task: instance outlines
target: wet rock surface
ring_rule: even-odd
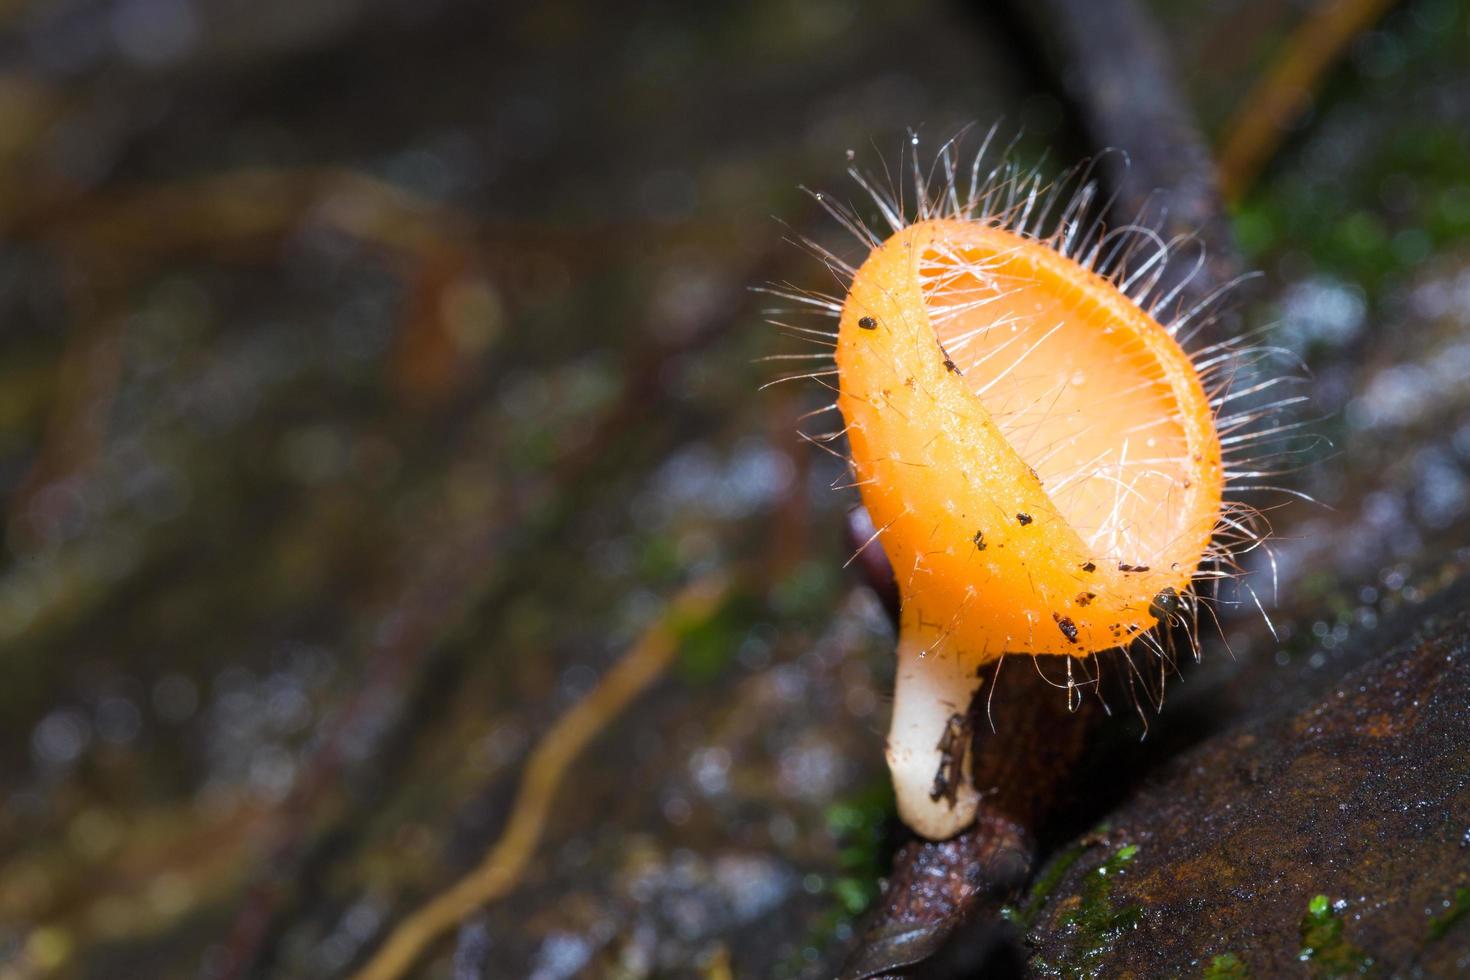
[[[1359,641],[1368,662],[1336,679],[1318,700],[1218,735],[1167,764],[1108,818],[1105,829],[1054,858],[1055,878],[1041,872],[1048,894],[1033,895],[1024,926],[1031,949],[1030,970],[1042,976],[1203,975],[1213,967],[1219,976],[1462,975],[1470,964],[1470,920],[1463,921],[1470,887],[1470,626],[1470,582],[1459,581],[1418,611],[1405,639],[1383,630]],[[1227,973],[1237,963],[1248,973]]]

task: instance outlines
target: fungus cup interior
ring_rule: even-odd
[[[1203,559],[1220,516],[1224,477],[1211,403],[1192,363],[1171,334],[1107,280],[1042,243],[981,222],[937,218],[912,224],[875,248],[857,272],[842,310],[838,340],[839,398],[857,481],[896,575],[902,598],[898,683],[888,749],[902,815],[916,830],[932,837],[950,836],[973,816],[974,798],[954,735],[976,688],[978,667],[1005,654],[1086,655],[1126,644],[1172,612]]]

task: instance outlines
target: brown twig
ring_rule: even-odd
[[[1102,177],[1110,193],[1117,192],[1110,214],[1116,224],[1142,219],[1167,239],[1179,235],[1195,237],[1205,248],[1210,265],[1185,292],[1184,303],[1201,297],[1239,273],[1239,260],[1217,183],[1214,161],[1170,64],[1166,38],[1135,0],[1013,0],[1009,5],[1029,47],[1039,52],[1091,147],[1118,151],[1102,157]]]
[[[1385,14],[1396,0],[1322,0],[1292,34],[1278,58],[1243,99],[1226,126],[1218,154],[1221,190],[1228,201],[1238,201],[1277,149],[1289,128],[1310,105],[1313,91],[1350,42]]]
[[[555,796],[566,773],[584,747],[661,674],[675,654],[680,631],[713,615],[732,586],[725,574],[715,571],[686,587],[593,690],[567,712],[541,740],[529,757],[507,826],[478,867],[402,921],[364,967],[355,976],[355,980],[395,980],[403,975],[427,948],[478,909],[513,889],[540,841]]]

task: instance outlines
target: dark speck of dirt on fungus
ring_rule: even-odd
[[[1180,611],[1180,601],[1178,593],[1172,588],[1165,588],[1158,593],[1151,602],[1149,609],[1150,614],[1162,622],[1171,620]]]

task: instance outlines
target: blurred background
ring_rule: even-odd
[[[881,754],[893,637],[880,604],[845,562],[842,462],[797,441],[797,417],[823,401],[814,387],[758,388],[781,368],[758,358],[795,349],[765,324],[753,285],[780,279],[823,288],[823,270],[785,237],[841,238],[799,184],[858,197],[842,174],[848,149],[893,162],[910,126],[934,145],[967,122],[1020,128],[1019,158],[1067,164],[1092,151],[1033,37],[995,5],[954,0],[766,0],[732,5],[428,0],[3,0],[0,9],[0,476],[5,548],[0,570],[0,978],[339,977],[361,966],[395,926],[478,864],[511,821],[528,756],[628,656],[647,670],[621,700],[589,715],[572,750],[542,757],[553,784],[502,861],[493,899],[430,942],[406,975],[438,977],[830,977],[854,944],[897,840]],[[1382,648],[1381,624],[1454,588],[1470,556],[1470,12],[1457,0],[1151,0],[1187,105],[1217,150],[1256,127],[1264,148],[1227,161],[1233,231],[1250,265],[1266,273],[1240,300],[1246,321],[1309,364],[1316,431],[1333,441],[1285,480],[1325,504],[1278,509],[1276,638],[1253,611],[1227,611],[1169,715],[1203,745],[1273,712],[1297,710]],[[1216,916],[1173,976],[1241,955],[1276,923],[1289,960],[1310,895],[1342,896],[1362,956],[1448,976],[1470,947],[1458,915],[1470,907],[1462,851],[1392,852],[1416,876],[1374,885],[1372,860],[1308,861],[1299,887],[1272,893],[1269,873],[1235,880],[1237,912],[1157,886],[1151,898]],[[1450,847],[1470,841],[1464,741],[1440,795],[1402,791]],[[1106,975],[1111,939],[1086,963],[1042,955],[1027,968],[1042,975]],[[1310,805],[1326,821],[1370,818],[1327,794]],[[1273,71],[1315,63],[1284,82],[1292,112],[1270,101]],[[1340,38],[1322,26],[1324,8],[1351,8]],[[1053,933],[1089,936],[1086,923],[1052,917]],[[1112,724],[1132,744],[1143,724],[1130,715]],[[1148,924],[1104,922],[1113,939]],[[1363,715],[1401,718],[1406,700]]]

